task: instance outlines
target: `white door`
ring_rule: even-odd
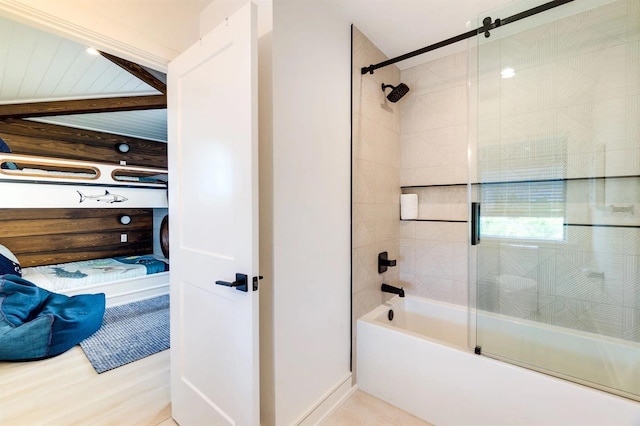
[[[181,426],[230,424],[259,425],[259,383],[258,292],[253,290],[253,277],[258,276],[258,160],[257,137],[257,38],[255,5],[249,3],[169,64],[168,74],[169,180],[171,279],[171,381],[172,415]],[[216,284],[216,281],[235,282],[237,273],[247,275],[247,291]]]

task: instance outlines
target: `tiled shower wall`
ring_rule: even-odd
[[[468,109],[467,85],[468,77],[468,57],[466,51],[434,60],[401,71],[401,80],[411,88],[409,94],[399,102],[401,115],[401,159],[400,180],[404,193],[418,193],[419,212],[417,221],[400,221],[400,282],[408,293],[420,296],[466,306],[468,302],[467,209],[467,183]]]
[[[381,83],[397,85],[400,80],[400,72],[394,65],[377,71],[372,75],[359,73],[362,67],[388,59],[359,31],[353,27],[353,137],[352,171],[352,240],[353,327],[352,346],[355,351],[356,320],[386,300],[390,295],[383,295],[380,289],[383,282],[393,285],[398,285],[399,267],[392,267],[382,274],[378,274],[377,263],[378,253],[388,251],[390,259],[399,259],[399,204],[400,188],[399,177],[400,155],[400,123],[398,105],[387,101],[381,87]],[[355,352],[353,375],[355,381]]]
[[[364,35],[354,28],[353,121],[353,307],[354,329],[356,319],[390,297],[379,292],[381,282],[404,287],[406,293],[463,305],[467,305],[467,240],[467,188],[463,184],[467,182],[468,107],[467,90],[467,51],[401,71],[394,66],[379,69],[372,75],[360,75],[360,68],[387,59]],[[400,221],[399,202],[401,186],[446,185],[402,190],[419,194],[420,221]],[[410,87],[410,92],[396,104],[386,101],[380,86],[382,82],[395,85],[402,81]],[[377,254],[388,250],[390,258],[398,260],[398,266],[382,274],[377,273]]]

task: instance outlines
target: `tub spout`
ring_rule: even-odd
[[[383,283],[381,287],[381,291],[384,292],[395,294],[399,295],[399,297],[405,297],[404,289],[403,288],[399,288]]]

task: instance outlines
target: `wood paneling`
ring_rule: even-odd
[[[7,144],[13,153],[28,155],[90,161],[95,161],[119,164],[120,161],[126,161],[128,165],[142,166],[160,168],[167,168],[167,144],[148,140],[73,128],[18,119],[0,120],[0,136]],[[116,144],[125,142],[130,146],[130,151],[125,154],[118,152],[115,148]]]
[[[61,101],[18,103],[0,105],[0,119],[8,119],[41,117],[78,114],[91,113],[161,109],[166,109],[166,95],[152,95],[150,96],[128,96],[112,98],[84,99]]]
[[[16,256],[23,267],[35,266],[126,255],[148,254],[153,252],[153,209],[0,209],[0,243],[10,249]],[[128,215],[133,219],[129,225],[122,225],[119,221],[120,215]],[[121,243],[121,234],[127,234],[127,243]]]

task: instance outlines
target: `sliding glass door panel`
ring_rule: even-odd
[[[471,65],[472,121],[477,133],[470,146],[471,202],[480,202],[479,243],[471,248],[470,292],[475,309],[472,324],[477,352],[640,400],[640,61],[640,21],[637,0],[595,1],[573,1],[521,20],[491,29],[488,37],[479,34],[470,50]],[[478,23],[508,18],[550,2],[546,1],[518,1],[478,17]]]

